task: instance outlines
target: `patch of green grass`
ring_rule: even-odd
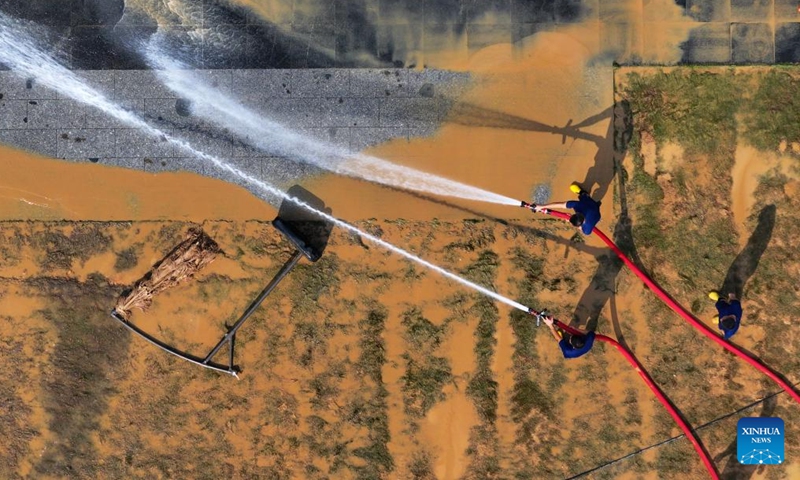
[[[405,373],[401,378],[404,405],[406,414],[414,418],[423,418],[434,404],[445,399],[442,388],[452,380],[452,371],[447,359],[433,356],[427,356],[422,360],[416,360],[406,352],[403,356],[406,363]]]
[[[411,474],[413,480],[436,480],[436,476],[433,471],[433,463],[430,454],[425,451],[416,451],[413,455],[408,465],[408,470]]]
[[[291,274],[292,280],[291,298],[293,305],[291,316],[295,318],[305,318],[320,308],[318,303],[321,298],[326,295],[334,297],[338,294],[341,280],[339,276],[341,272],[338,258],[334,253],[329,253],[314,264],[299,264]]]
[[[132,246],[116,254],[117,255],[116,260],[114,266],[114,271],[120,272],[131,269],[136,266],[138,262],[138,258],[137,249],[135,246]]]
[[[52,367],[42,371],[44,395],[42,401],[49,420],[49,429],[56,439],[42,455],[34,467],[37,476],[62,476],[69,472],[74,476],[97,478],[101,472],[92,434],[100,429],[100,417],[105,412],[107,399],[116,391],[115,382],[121,379],[121,365],[126,365],[130,334],[108,319],[106,309],[98,308],[98,304],[112,305],[118,293],[103,276],[91,274],[86,282],[56,279],[33,279],[27,284],[46,299],[48,305],[39,313],[58,331],[58,339],[51,354]]]
[[[426,318],[422,316],[421,310],[417,307],[412,307],[402,313],[402,324],[405,328],[405,332],[404,337],[416,351],[430,351],[434,350],[440,346],[443,334],[446,328],[444,325],[440,326],[435,325]]]
[[[73,258],[84,262],[93,256],[103,253],[109,249],[112,243],[112,238],[104,233],[99,225],[89,224],[78,224],[68,236],[58,230],[49,228],[43,232],[35,233],[32,237],[32,246],[44,252],[44,257],[41,262],[42,268],[46,270],[59,269],[71,269]]]
[[[495,243],[494,229],[493,225],[488,225],[482,220],[467,219],[463,221],[463,226],[459,236],[461,240],[449,244],[444,247],[444,251],[452,253],[457,250],[472,252],[489,247]]]
[[[797,94],[800,89],[800,79],[784,71],[771,70],[759,77],[758,87],[750,100],[745,103],[745,108],[743,136],[751,145],[762,150],[777,150],[781,141],[792,142],[800,142],[800,100]]]
[[[387,400],[389,395],[382,379],[382,370],[386,361],[385,350],[385,343],[382,337],[388,313],[382,306],[370,302],[369,309],[365,318],[359,321],[361,354],[357,362],[357,368],[364,372],[372,382],[373,393],[370,397],[353,400],[346,408],[345,418],[351,423],[368,428],[369,446],[354,450],[353,454],[367,461],[366,466],[353,468],[359,478],[383,478],[394,469],[394,461],[388,449],[390,438]]]
[[[742,97],[741,80],[731,73],[719,74],[680,69],[669,72],[659,72],[653,75],[643,76],[636,73],[629,74],[627,85],[622,93],[629,103],[636,130],[650,133],[661,146],[668,141],[678,142],[690,153],[716,154],[720,149],[729,148],[735,142],[736,130],[736,116]]]
[[[496,276],[496,271],[500,263],[500,259],[498,255],[492,251],[488,250],[482,250],[477,259],[469,265],[461,272],[466,278],[483,286],[491,286]]]

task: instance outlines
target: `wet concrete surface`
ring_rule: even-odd
[[[338,147],[358,151],[395,138],[406,138],[432,135],[453,104],[447,95],[457,84],[466,85],[470,76],[465,74],[432,70],[412,71],[401,69],[322,69],[318,70],[216,70],[195,72],[201,79],[225,93],[232,93],[246,107],[297,132]],[[133,128],[94,108],[61,96],[29,79],[4,70],[0,75],[0,142],[52,157],[77,162],[89,162],[154,172],[184,170],[221,178],[242,184],[241,180],[215,171],[205,162],[187,156],[186,152],[167,140]],[[191,103],[179,97],[160,82],[153,71],[123,70],[119,71],[82,71],[78,74],[90,85],[167,134],[186,141],[199,150],[228,162],[247,173],[273,184],[284,184],[320,171],[316,168],[273,155],[268,149],[254,147],[247,138],[239,137],[193,113]]]

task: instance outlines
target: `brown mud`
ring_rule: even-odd
[[[155,174],[127,169],[88,164],[77,164],[53,160],[0,145],[0,219],[61,220],[145,220],[170,219],[197,221],[222,218],[234,220],[239,219],[268,218],[274,214],[274,210],[242,188],[221,181],[186,173],[163,173]]]

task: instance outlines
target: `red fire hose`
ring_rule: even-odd
[[[800,404],[800,395],[780,374],[749,354],[730,342],[726,341],[688,311],[676,301],[642,271],[601,231],[596,227],[592,230],[643,282],[675,312],[682,317],[703,334],[727,350],[741,358],[769,377],[774,381],[796,401]],[[566,213],[545,209],[543,213],[565,220],[569,220],[570,215]],[[522,201],[522,206],[530,208],[533,206]]]
[[[715,467],[708,453],[703,447],[699,439],[696,434],[684,420],[663,392],[656,384],[632,352],[615,340],[604,335],[596,334],[594,339],[613,345],[639,374],[660,402],[661,402],[692,444],[703,462],[709,474],[713,479],[718,480],[719,476]],[[558,320],[554,320],[554,325],[571,334],[578,335],[585,335],[585,333],[563,323]],[[532,312],[537,315],[540,312]]]

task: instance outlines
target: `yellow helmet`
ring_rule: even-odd
[[[572,192],[576,194],[579,194],[582,190],[581,186],[576,182],[573,182],[569,187]]]

